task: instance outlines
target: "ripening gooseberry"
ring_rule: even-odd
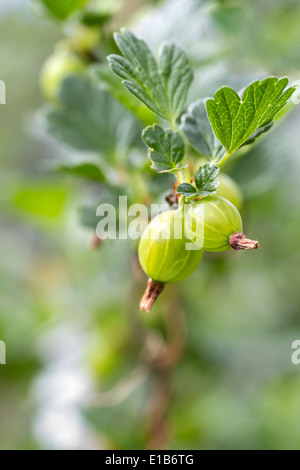
[[[239,212],[235,206],[227,200],[219,196],[207,196],[199,201],[196,205],[191,208],[186,217],[186,234],[194,244],[207,251],[216,252],[224,251],[233,248],[237,250],[258,248],[260,246],[257,241],[248,240],[242,232],[243,228],[242,220]]]
[[[239,187],[233,179],[228,175],[224,173],[219,173],[217,179],[220,183],[216,195],[222,197],[226,199],[230,202],[240,211],[242,207],[243,203],[243,196],[241,191]]]
[[[72,28],[70,31],[70,37],[71,35],[70,43],[71,47],[76,51],[85,53],[90,51],[94,49],[99,45],[101,37],[101,31],[99,27],[94,27],[82,25],[76,25],[76,28]]]
[[[40,83],[41,89],[45,97],[50,101],[56,103],[58,100],[58,95],[59,89],[63,81],[67,76],[77,74],[84,74],[86,70],[86,63],[76,55],[65,50],[59,50],[47,59],[42,69],[40,77]]]
[[[147,227],[140,240],[138,253],[141,266],[144,271],[150,278],[147,290],[141,304],[141,309],[149,312],[154,302],[162,290],[165,283],[172,283],[180,281],[192,274],[199,264],[202,258],[203,252],[201,249],[188,249],[193,247],[192,244],[185,234],[185,227],[184,210],[182,208],[175,210],[171,210],[161,213],[152,220]]]

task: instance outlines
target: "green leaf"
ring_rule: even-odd
[[[84,6],[89,0],[40,0],[52,15],[61,20],[65,20],[68,16]]]
[[[96,214],[97,207],[96,204],[94,208],[94,206],[83,206],[79,208],[78,212],[80,225],[84,227],[95,231],[98,223],[99,222],[99,218]]]
[[[161,117],[171,122],[175,121],[182,111],[186,101],[188,91],[193,79],[193,73],[188,63],[188,59],[184,51],[180,48],[173,44],[164,44],[160,47],[158,62],[155,58],[145,42],[138,38],[128,31],[125,31],[120,34],[115,34],[115,41],[124,57],[117,55],[112,55],[108,57],[109,64],[113,72],[124,80],[123,82],[127,89],[155,113]]]
[[[79,206],[79,221],[82,226],[95,230],[99,221],[99,216],[97,216],[97,210],[98,206],[105,204],[112,204],[116,209],[116,213],[118,214],[119,201],[119,197],[125,193],[119,188],[109,186],[107,185],[99,187],[99,193],[95,201],[86,205]],[[117,217],[116,223],[118,228],[119,217]]]
[[[198,169],[195,175],[195,183],[200,197],[206,197],[204,196],[215,194],[219,185],[219,182],[215,180],[219,173],[220,168],[215,165],[211,165],[208,163]]]
[[[83,178],[102,182],[105,181],[105,177],[103,173],[98,166],[92,163],[82,163],[78,164],[72,164],[74,165],[68,164],[70,165],[64,164],[54,169],[57,171],[76,176]]]
[[[81,22],[89,26],[101,26],[107,22],[119,9],[121,4],[121,0],[100,0],[96,1],[90,2],[89,3],[86,8],[82,11],[81,16]]]
[[[288,84],[288,78],[279,79],[275,77],[269,77],[261,82],[257,81],[248,86],[244,91],[241,98],[233,89],[227,87],[223,87],[217,91],[213,99],[209,99],[206,104],[208,116],[216,136],[226,149],[228,156],[239,148],[249,139],[254,135],[257,130],[266,126],[272,122],[276,115],[286,104],[289,99],[295,91],[295,87],[286,88]]]
[[[108,12],[98,12],[88,11],[83,13],[81,16],[81,23],[82,23],[87,26],[102,26],[110,20],[112,16],[112,14]]]
[[[154,123],[157,119],[156,115],[151,111],[140,101],[129,93],[129,92],[122,84],[116,75],[112,73],[112,72],[106,64],[102,64],[91,67],[90,74],[93,81],[102,89],[108,93],[117,100],[140,119],[144,125],[149,125]]]
[[[44,112],[44,121],[46,129],[49,133],[60,141],[77,150],[100,153],[108,158],[126,156],[130,148],[140,145],[141,124],[131,114],[110,96],[93,84],[85,77],[72,76],[67,78],[63,83],[60,92],[60,107],[47,107]]]
[[[224,147],[219,143],[214,134],[209,120],[207,114],[205,104],[205,100],[199,100],[191,105],[188,109],[188,112],[182,116],[181,127],[186,137],[197,152],[203,155],[214,159],[224,153]]]
[[[177,193],[184,197],[188,199],[196,197],[198,197],[198,192],[196,188],[192,185],[188,183],[183,183],[179,185],[178,185],[176,189]]]
[[[195,186],[188,183],[183,183],[178,186],[176,190],[181,195],[189,199],[194,199],[200,197],[204,197],[215,194],[219,185],[219,182],[215,180],[218,175],[219,171],[219,167],[206,163],[205,165],[200,167],[197,171],[195,175]]]
[[[178,167],[184,156],[184,144],[179,134],[171,130],[165,130],[157,125],[155,125],[145,129],[142,137],[149,149],[149,157],[152,162],[152,168],[160,173],[163,172],[175,171],[183,167]]]
[[[45,217],[48,218],[56,218],[60,216],[64,210],[67,199],[67,190],[59,185],[61,184],[57,182],[37,181],[28,181],[28,183],[18,185],[15,191],[12,192],[12,201],[15,207],[32,215]]]
[[[260,128],[247,140],[243,144],[243,146],[251,144],[255,142],[258,137],[259,137],[273,127],[274,123],[274,121],[270,121],[272,122]]]

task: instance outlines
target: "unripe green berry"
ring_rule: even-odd
[[[139,246],[139,260],[142,268],[149,277],[147,288],[140,304],[141,310],[150,311],[154,303],[164,288],[164,283],[172,283],[180,281],[188,277],[196,269],[202,258],[203,250],[199,249],[191,249],[196,248],[185,235],[185,220],[183,207],[179,209],[167,211],[158,215],[150,222],[141,238]]]
[[[80,53],[85,53],[95,48],[99,45],[101,37],[100,31],[100,27],[90,27],[83,25],[76,25],[76,28],[71,29],[70,34],[71,38],[70,39],[70,46],[76,51]]]
[[[198,249],[188,249],[187,245],[193,246],[185,234],[185,229],[184,214],[182,209],[177,209],[164,212],[155,217],[147,227],[141,238],[139,246],[139,260],[142,267],[146,274],[154,281],[161,284],[178,282],[188,277],[197,267],[202,259],[203,251]]]
[[[223,173],[219,173],[217,179],[220,183],[216,195],[222,197],[226,199],[230,202],[240,211],[242,207],[243,203],[243,196],[241,191],[239,187],[233,179],[228,175]]]
[[[197,245],[207,251],[217,252],[231,249],[230,240],[231,235],[242,231],[242,219],[236,207],[230,201],[218,196],[207,196],[199,201],[195,206],[190,209],[186,219],[186,232],[190,239]]]
[[[40,84],[43,93],[48,100],[55,103],[58,101],[58,95],[59,89],[63,81],[67,76],[76,74],[77,75],[85,74],[86,68],[86,64],[77,56],[65,50],[61,50],[56,52],[51,56],[50,56],[43,66],[40,77]]]

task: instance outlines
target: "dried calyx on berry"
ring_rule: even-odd
[[[229,241],[231,247],[236,250],[248,250],[257,249],[261,246],[260,245],[258,241],[251,240],[249,239],[242,233],[238,232],[230,236]]]
[[[259,248],[259,242],[247,239],[242,232],[243,228],[242,219],[239,212],[236,207],[227,200],[218,196],[207,196],[195,204],[188,213],[186,220],[186,225],[187,237],[198,246],[207,251],[216,252],[226,251],[232,248],[236,250],[247,250]]]

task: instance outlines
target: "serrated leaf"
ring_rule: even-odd
[[[168,106],[169,114],[166,116],[175,120],[181,113],[185,105],[188,91],[193,79],[193,72],[189,65],[187,56],[183,50],[174,44],[165,43],[160,49],[159,54],[159,72],[161,73],[164,83],[165,90],[168,100]]]
[[[112,71],[122,79],[124,84],[129,91],[155,113],[164,119],[171,121],[175,121],[182,111],[186,100],[188,91],[193,79],[193,73],[188,63],[188,59],[184,51],[176,45],[164,43],[161,47],[159,53],[158,62],[143,39],[139,39],[129,31],[126,31],[115,35],[115,42],[124,56],[114,55],[109,56],[108,59]]]
[[[101,64],[92,67],[90,71],[90,75],[92,79],[98,86],[120,102],[123,105],[140,119],[144,125],[150,125],[157,121],[156,115],[140,101],[129,93],[129,92],[122,84],[118,78],[109,68],[106,64]]]
[[[207,115],[205,104],[205,100],[199,100],[191,105],[188,109],[188,112],[182,116],[181,127],[186,137],[197,152],[203,155],[214,159],[224,153],[224,148],[216,138]]]
[[[288,82],[287,78],[279,79],[275,77],[269,77],[261,82],[257,81],[248,86],[242,94],[242,98],[232,89],[228,87],[223,87],[217,91],[213,99],[207,101],[206,106],[209,119],[216,136],[226,149],[228,156],[239,148],[250,138],[254,135],[257,130],[271,123],[276,115],[285,105],[294,92],[295,88],[293,87],[286,89]]]
[[[164,131],[158,124],[145,129],[142,136],[144,141],[149,149],[149,157],[152,162],[152,168],[158,172],[166,172],[180,169],[179,165],[183,158],[185,149],[184,144],[179,134],[169,129]]]
[[[200,197],[204,197],[215,194],[219,185],[219,182],[215,180],[218,175],[219,171],[219,167],[206,163],[205,165],[200,167],[197,171],[195,175],[195,186],[191,184],[187,183],[183,183],[179,185],[176,189],[177,193],[183,196],[187,199],[194,199]]]
[[[65,20],[68,16],[84,6],[89,0],[40,0],[43,5],[47,8],[52,15],[61,20]]]
[[[272,121],[272,122],[260,128],[247,140],[243,143],[243,146],[251,144],[255,142],[258,137],[259,137],[273,127],[274,123],[274,121]]]
[[[98,166],[92,163],[81,163],[79,164],[75,164],[71,165],[63,164],[56,168],[56,172],[57,171],[72,175],[87,179],[104,182],[105,181],[105,177],[103,173]]]
[[[211,165],[208,163],[198,169],[195,175],[195,184],[198,190],[199,196],[203,197],[209,195],[215,194],[219,185],[219,182],[215,180],[219,173],[220,168],[215,165]]]
[[[186,198],[189,199],[194,197],[198,197],[199,194],[196,188],[192,185],[188,183],[183,183],[179,185],[178,185],[176,189],[177,193]]]
[[[140,141],[141,125],[130,113],[111,97],[85,77],[72,76],[67,78],[63,83],[60,92],[60,107],[47,107],[43,114],[46,129],[49,133],[60,141],[77,150],[101,153],[105,157],[117,156],[124,157],[132,146],[136,146]]]

